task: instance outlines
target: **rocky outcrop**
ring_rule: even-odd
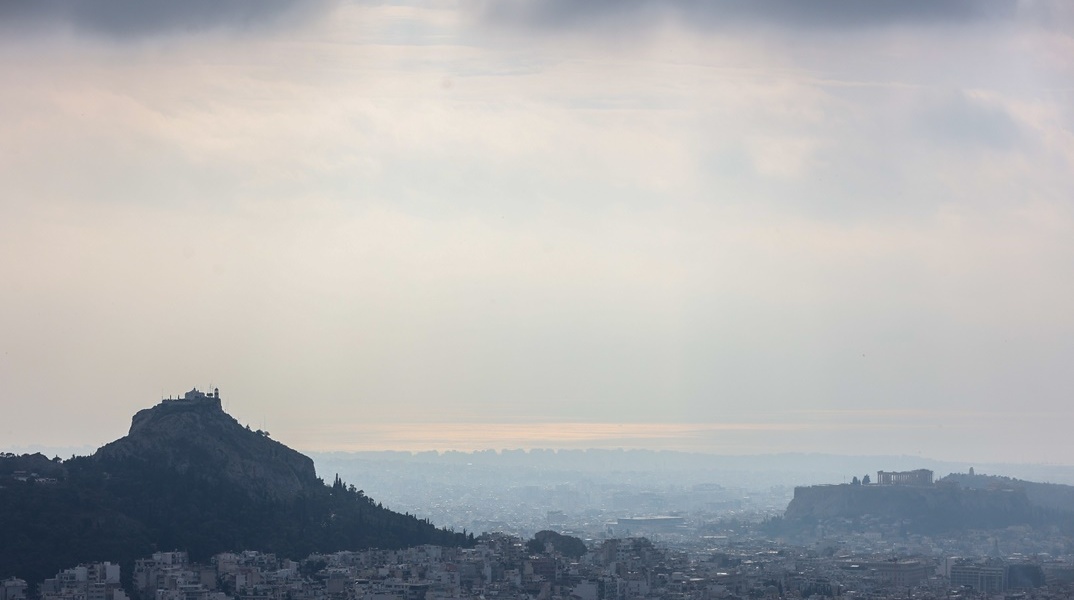
[[[1074,512],[1074,486],[1050,483],[1033,482],[1010,477],[978,474],[952,473],[940,480],[940,484],[947,484],[956,485],[964,489],[987,490],[1016,490],[1023,491],[1032,505],[1048,510],[1067,512]]]
[[[169,400],[135,414],[128,435],[100,448],[94,456],[106,468],[111,464],[132,462],[151,463],[180,474],[192,474],[208,480],[224,482],[238,486],[255,499],[289,500],[299,495],[305,489],[319,485],[312,459],[268,437],[267,433],[251,430],[223,411],[218,396],[200,394],[195,391],[185,399]]]
[[[53,462],[42,456],[0,456],[0,485],[0,530],[6,543],[0,545],[0,579],[16,575],[36,582],[71,564],[106,560],[127,564],[158,549],[185,549],[193,559],[204,561],[217,552],[256,549],[296,559],[312,553],[378,547],[386,549],[425,544],[457,546],[474,543],[471,536],[437,528],[430,521],[392,511],[338,478],[328,487],[316,475],[311,459],[241,424],[222,410],[218,392],[208,394],[193,390],[179,400],[169,400],[135,414],[128,435],[99,449],[93,456]],[[56,475],[44,478],[27,475],[33,468],[40,476],[47,466]]]
[[[1038,515],[1022,490],[969,490],[950,485],[914,486],[890,485],[843,485],[802,486],[795,489],[794,497],[785,512],[784,518],[791,522],[820,522],[836,519],[856,519],[871,517],[881,521],[905,523],[908,529],[919,531],[939,531],[967,528],[990,528],[1032,523]]]

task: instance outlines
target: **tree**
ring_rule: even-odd
[[[526,547],[527,551],[533,554],[543,554],[546,549],[546,545],[550,544],[555,551],[572,558],[578,558],[586,554],[587,548],[583,540],[573,536],[565,535],[549,530],[544,530],[535,534],[534,538],[526,543]]]
[[[870,475],[866,474],[862,479],[862,483],[863,485],[867,485],[871,483]]]
[[[857,476],[854,476],[851,482],[852,485],[860,485],[861,482],[860,481]]]

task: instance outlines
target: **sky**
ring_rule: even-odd
[[[939,459],[1074,464],[1074,7],[1065,0],[587,0],[193,0],[0,0],[0,407],[0,447],[96,447],[125,434],[134,412],[191,389],[218,386],[229,413],[299,450],[626,447],[738,454],[785,452],[916,455]]]

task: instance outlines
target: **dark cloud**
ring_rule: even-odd
[[[303,20],[333,4],[333,0],[0,0],[0,22],[6,28],[22,30],[44,28],[55,26],[69,26],[79,31],[118,37],[136,37],[171,32],[196,31],[212,29],[246,29]]]
[[[482,5],[484,14],[492,20],[539,28],[566,28],[619,23],[639,24],[653,18],[674,17],[694,26],[709,28],[747,23],[816,28],[845,28],[913,24],[948,24],[967,23],[985,20],[1007,20],[1028,12],[1047,13],[1051,0],[1025,3],[1014,0],[490,0]]]

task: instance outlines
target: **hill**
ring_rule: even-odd
[[[313,460],[270,438],[266,432],[249,430],[223,411],[218,393],[203,394],[194,390],[183,399],[164,401],[157,406],[139,411],[133,418],[128,435],[104,446],[92,456],[101,467],[126,469],[149,466],[164,467],[170,473],[195,475],[203,480],[233,485],[244,491],[252,499],[291,500],[318,484]]]
[[[953,486],[843,485],[796,487],[794,496],[785,513],[785,519],[790,522],[821,522],[834,519],[857,519],[868,516],[881,521],[905,523],[906,530],[923,533],[975,528],[982,529],[1032,523],[1037,516],[1024,493],[1016,491],[966,490]]]
[[[815,524],[854,524],[866,519],[874,523],[887,523],[907,532],[932,534],[970,529],[995,529],[1014,525],[1074,527],[1074,487],[1064,485],[1036,483],[1003,477],[951,474],[930,485],[821,485],[795,488],[794,496],[786,510],[781,524],[787,528],[800,530]]]
[[[222,410],[218,393],[205,394],[194,390],[178,400],[169,400],[135,414],[128,435],[99,449],[94,455],[62,461],[31,455],[0,455],[0,528],[7,543],[0,544],[0,579],[15,575],[36,583],[65,567],[85,561],[109,560],[127,564],[156,550],[187,549],[194,560],[204,560],[218,552],[250,548],[300,559],[311,553],[371,547],[394,548],[420,544],[465,545],[471,540],[465,535],[437,528],[428,521],[391,511],[337,477],[331,486],[318,479],[311,459],[270,438],[266,432],[250,430]]]
[[[1039,508],[1061,511],[1074,511],[1074,486],[1062,484],[1033,482],[1005,476],[959,473],[952,473],[941,479],[941,483],[955,484],[965,489],[990,490],[1019,490],[1025,494],[1030,504]]]

